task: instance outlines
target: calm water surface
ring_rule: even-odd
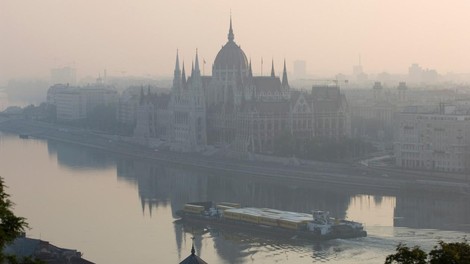
[[[31,228],[27,233],[30,237],[40,238],[62,247],[77,249],[84,253],[84,257],[97,263],[178,263],[189,254],[193,235],[197,253],[209,263],[383,263],[386,255],[391,253],[399,242],[431,248],[440,239],[448,241],[459,239],[470,234],[470,213],[468,207],[468,197],[438,193],[380,193],[376,191],[326,188],[319,186],[308,186],[271,182],[242,175],[230,175],[212,171],[200,171],[127,158],[76,146],[54,142],[31,139],[23,140],[14,135],[0,134],[0,174],[5,180],[15,205],[15,213],[27,218]],[[365,223],[369,236],[365,238],[314,243],[293,239],[281,241],[255,237],[246,234],[186,226],[174,223],[174,212],[179,209],[188,201],[202,200],[227,201],[240,202],[245,205],[308,212],[313,209],[329,210],[332,215]]]

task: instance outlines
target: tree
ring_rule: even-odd
[[[397,247],[396,249],[396,253],[388,256],[387,257],[385,261],[385,264],[395,264],[393,263],[400,264],[426,264],[427,262],[426,263],[427,254],[417,246],[416,246],[412,248],[411,249],[404,244],[400,243]]]
[[[446,243],[442,241],[439,242],[439,246],[435,246],[433,250],[431,250],[429,254],[430,258],[430,264],[470,264],[470,244],[465,240],[462,242]]]
[[[44,264],[44,262],[40,260],[31,257],[27,257],[19,259],[14,256],[10,255],[4,255],[3,252],[5,246],[12,242],[19,236],[23,233],[28,226],[26,222],[25,218],[16,216],[12,211],[13,203],[9,198],[9,195],[5,191],[4,179],[0,177],[0,263],[19,264]]]
[[[5,259],[3,252],[4,247],[9,243],[10,243],[22,233],[23,233],[28,226],[25,220],[25,218],[16,216],[12,211],[13,204],[9,198],[9,195],[5,191],[4,179],[0,177],[0,263],[3,263]]]
[[[416,246],[411,249],[405,245],[400,243],[396,249],[396,253],[388,256],[385,261],[385,264],[470,264],[470,243],[469,245],[466,239],[462,242],[457,242],[447,243],[440,240],[437,246],[427,254],[417,246]]]

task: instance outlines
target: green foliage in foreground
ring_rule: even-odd
[[[448,243],[441,241],[428,254],[417,246],[410,248],[403,244],[399,244],[396,249],[396,253],[388,256],[385,261],[385,264],[470,264],[470,245],[466,239],[462,242],[458,242]]]
[[[16,238],[27,228],[27,224],[24,218],[15,216],[12,210],[13,203],[10,201],[9,196],[5,191],[4,179],[0,178],[0,263],[3,263],[5,259],[3,252],[3,250],[7,244],[12,242]]]
[[[6,245],[12,242],[19,236],[23,233],[28,226],[26,222],[25,218],[16,216],[12,211],[13,203],[9,198],[9,195],[5,191],[4,179],[0,177],[0,263],[19,264],[39,264],[44,262],[37,260],[28,257],[23,259],[19,259],[14,256],[8,255],[4,255],[3,251]]]

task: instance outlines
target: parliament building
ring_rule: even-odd
[[[165,138],[172,150],[186,152],[203,152],[209,145],[222,146],[233,151],[257,153],[272,153],[279,138],[287,134],[300,141],[310,139],[314,137],[331,138],[349,137],[351,128],[349,107],[345,97],[340,91],[338,83],[332,82],[313,86],[311,91],[300,91],[291,89],[288,79],[285,60],[282,76],[277,76],[273,64],[269,76],[253,76],[251,64],[241,47],[236,43],[231,19],[227,42],[218,53],[212,66],[212,76],[202,76],[197,50],[189,77],[186,73],[183,61],[181,66],[178,55],[176,55],[173,83],[167,102],[163,102],[160,96],[142,93],[137,118],[135,137]]]

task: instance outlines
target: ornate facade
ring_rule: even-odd
[[[242,152],[269,153],[275,148],[276,140],[283,135],[289,134],[300,140],[318,136],[333,138],[346,137],[350,135],[350,120],[348,106],[337,85],[313,87],[311,92],[292,91],[289,85],[285,61],[282,77],[276,76],[273,62],[270,76],[253,76],[251,64],[242,49],[235,42],[231,19],[228,40],[218,53],[212,67],[212,76],[202,76],[200,71],[197,50],[190,74],[187,78],[183,61],[181,69],[178,53],[176,59],[173,83],[168,110],[168,139],[171,150],[187,152],[202,151],[208,145],[215,145]]]

